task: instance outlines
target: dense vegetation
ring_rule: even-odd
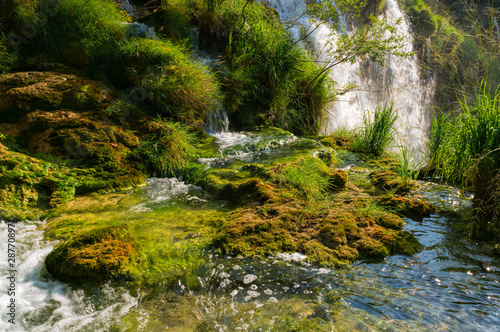
[[[343,88],[336,86],[328,74],[340,62],[355,62],[360,56],[381,63],[386,54],[409,55],[398,50],[402,39],[385,35],[395,29],[369,14],[383,11],[385,1],[339,2],[339,9],[371,17],[357,20],[358,32],[344,35],[327,52],[329,63],[317,66],[312,54],[298,45],[277,13],[263,1],[172,0],[163,2],[158,8],[135,22],[112,0],[1,1],[2,17],[0,48],[0,144],[0,211],[2,218],[19,219],[36,218],[82,194],[110,192],[143,184],[147,176],[184,176],[219,198],[240,204],[231,216],[212,222],[220,232],[213,242],[221,251],[264,255],[274,251],[304,251],[316,263],[338,266],[361,257],[381,258],[396,252],[412,254],[420,247],[410,234],[402,232],[403,220],[383,210],[383,205],[401,213],[427,214],[435,210],[415,198],[406,197],[416,185],[412,180],[419,173],[411,169],[408,151],[402,146],[400,160],[388,159],[386,149],[393,140],[397,111],[392,106],[366,111],[363,126],[343,137],[328,136],[317,139],[326,116],[325,107]],[[430,130],[429,155],[432,167],[447,180],[474,191],[473,233],[500,238],[500,145],[499,40],[495,9],[479,6],[476,12],[460,12],[462,25],[447,17],[448,9],[420,0],[405,0],[406,9],[418,35],[422,62],[438,79],[438,94],[445,102]],[[316,137],[316,140],[300,140],[296,149],[307,150],[305,154],[263,165],[241,165],[214,171],[192,162],[197,156],[220,156],[202,129],[207,116],[225,106],[234,129],[251,129],[259,125],[279,127],[278,134],[293,142],[296,135]],[[371,175],[370,195],[348,182],[346,171],[335,170],[334,149],[341,145],[375,160],[383,170]],[[309,15],[334,22],[339,16],[332,1],[324,1],[322,5],[310,3]],[[144,38],[136,32],[140,20],[157,28],[155,38]],[[209,57],[210,65],[203,64],[199,56]],[[472,18],[474,30],[465,31]],[[121,274],[119,265],[111,275]],[[265,149],[261,146],[253,146],[257,152]]]

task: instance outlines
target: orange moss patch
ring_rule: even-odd
[[[111,279],[130,277],[131,270],[136,267],[141,257],[140,251],[127,225],[121,225],[95,229],[85,233],[76,235],[54,249],[46,258],[46,263],[48,271],[56,278],[67,281],[101,281]]]

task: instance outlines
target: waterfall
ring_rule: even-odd
[[[500,29],[496,16],[494,19],[494,23],[496,31],[497,31],[498,37],[500,40]]]
[[[339,97],[330,107],[327,123],[324,129],[325,133],[331,133],[343,127],[354,128],[362,124],[364,110],[374,111],[377,106],[388,106],[393,102],[395,108],[398,112],[399,118],[397,131],[399,144],[405,144],[411,151],[422,151],[425,139],[429,121],[426,110],[430,105],[433,89],[432,79],[421,79],[417,55],[406,57],[399,57],[388,55],[385,66],[365,61],[359,61],[353,64],[343,63],[333,67],[330,74],[331,78],[336,82],[338,87],[348,84],[355,84],[357,88]],[[351,33],[344,17],[340,17],[336,32],[324,24],[317,27],[312,26],[312,21],[307,15],[303,15],[306,9],[305,0],[284,1],[280,0],[268,0],[267,3],[278,11],[282,20],[289,29],[292,38],[299,39],[301,26],[307,28],[312,32],[305,44],[312,46],[316,57],[319,62],[326,60],[328,44],[341,33]],[[402,52],[414,52],[413,39],[413,33],[408,20],[404,15],[395,0],[387,0],[385,8],[381,14],[381,18],[385,18],[389,24],[394,24],[400,18],[402,23],[397,26],[397,34],[404,37],[405,43]],[[348,31],[343,31],[339,26],[345,27]]]
[[[222,101],[215,110],[207,111],[205,115],[205,132],[212,135],[219,133],[224,133],[229,131],[229,120],[226,109]],[[205,52],[200,50],[199,46],[200,42],[199,30],[196,28],[191,29],[192,41],[192,52],[193,56],[206,70],[210,70],[210,67],[213,65],[214,59],[211,55]]]

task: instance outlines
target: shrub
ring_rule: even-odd
[[[45,0],[32,0],[17,5],[15,10],[17,21],[20,27],[28,25],[34,30],[35,38],[26,46],[31,50],[41,50],[62,56],[72,63],[82,67],[92,65],[96,66],[105,59],[110,57],[117,45],[118,41],[126,35],[127,26],[123,23],[127,22],[127,16],[113,0],[59,0],[55,5],[53,1]],[[38,49],[33,46],[37,45]]]
[[[125,76],[132,86],[129,90],[129,95],[136,101],[152,107],[160,116],[191,124],[198,124],[203,121],[205,112],[214,110],[219,102],[219,88],[214,76],[191,58],[186,49],[167,40],[161,41],[135,38],[121,43],[117,56],[122,65],[126,69]]]
[[[193,144],[195,140],[194,136],[187,127],[177,123],[169,122],[160,119],[150,125],[156,127],[153,133],[143,138],[140,143],[137,149],[132,152],[128,157],[131,160],[136,161],[145,167],[146,171],[150,174],[154,173],[158,176],[175,176],[175,172],[182,168],[195,151]]]

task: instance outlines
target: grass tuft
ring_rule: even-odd
[[[375,156],[381,156],[385,150],[394,140],[395,131],[393,126],[398,117],[397,112],[393,108],[392,103],[390,107],[384,106],[384,108],[377,107],[372,116],[367,110],[364,115],[363,127],[359,131],[353,143],[352,148],[355,151],[371,154]]]

